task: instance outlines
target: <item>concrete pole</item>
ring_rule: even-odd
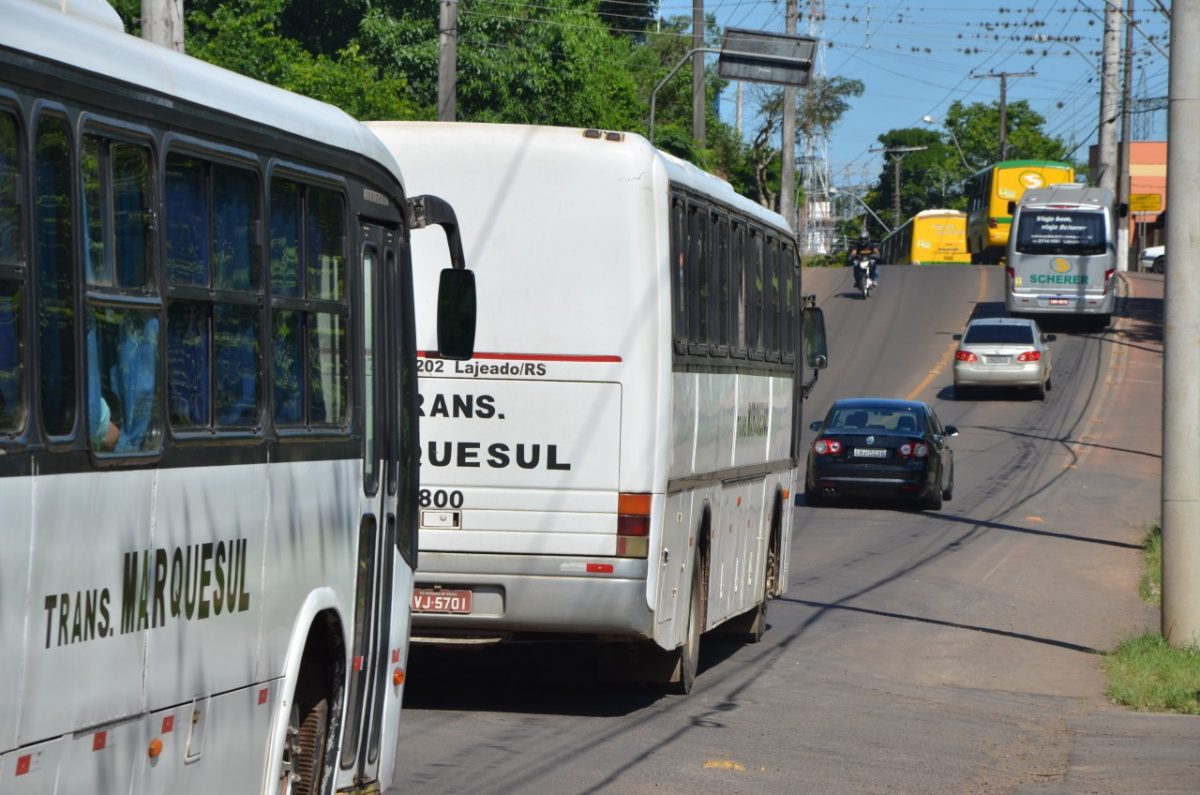
[[[181,52],[185,51],[184,38],[183,0],[141,0],[142,38],[157,45]]]
[[[1100,95],[1098,173],[1092,176],[1092,181],[1100,187],[1108,189],[1117,194],[1117,168],[1118,78],[1118,71],[1120,63],[1120,37],[1122,20],[1120,0],[1105,0],[1105,5]]]
[[[893,153],[894,173],[894,184],[893,215],[894,217],[893,228],[899,229],[902,223],[901,210],[901,162],[904,156],[902,153]]]
[[[1006,117],[1007,73],[1000,73],[999,77],[1000,83],[999,112],[999,160],[1003,161],[1007,160],[1007,122]]]
[[[1195,453],[1200,447],[1200,269],[1188,267],[1200,254],[1200,148],[1191,144],[1200,126],[1200,38],[1200,3],[1173,3],[1171,15],[1168,114],[1168,160],[1166,247],[1172,262],[1180,266],[1168,268],[1164,288],[1164,326],[1162,508],[1162,634],[1173,646],[1200,646],[1200,461]]]
[[[795,202],[796,94],[795,87],[788,86],[783,89],[783,101],[781,135],[781,177],[779,211],[792,227],[794,231],[798,231]],[[797,23],[797,0],[786,0],[785,33],[795,34]]]
[[[693,56],[693,79],[692,83],[693,99],[693,136],[699,147],[703,148],[706,144],[706,102],[704,53],[697,51]],[[704,48],[704,0],[693,0],[693,49]]]
[[[1134,0],[1128,0],[1125,30],[1124,63],[1121,110],[1121,131],[1118,149],[1118,184],[1117,199],[1118,205],[1128,206],[1130,194],[1130,155],[1131,131],[1130,116],[1133,56]],[[1125,217],[1118,228],[1116,258],[1117,271],[1124,272],[1128,270],[1130,239],[1130,217]]]
[[[439,37],[438,86],[437,117],[438,121],[456,121],[456,86],[457,0],[441,0],[439,15]]]

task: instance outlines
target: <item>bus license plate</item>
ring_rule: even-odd
[[[854,448],[853,453],[854,457],[869,458],[885,458],[887,455],[887,449],[871,448]]]
[[[467,590],[414,589],[411,605],[412,612],[431,613],[466,614],[471,613],[472,592]]]

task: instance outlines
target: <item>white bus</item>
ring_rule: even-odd
[[[1008,312],[1033,315],[1064,314],[1091,317],[1101,329],[1108,325],[1115,307],[1116,239],[1120,212],[1114,205],[1112,191],[1103,188],[1067,183],[1026,191],[1018,202],[1009,204],[1014,226],[1008,241],[1006,264],[1006,308]]]
[[[323,793],[386,786],[391,780],[407,650],[416,514],[415,331],[407,240],[416,217],[455,226],[449,206],[434,197],[406,198],[396,160],[364,127],[336,109],[235,75],[124,34],[116,13],[101,0],[0,0],[0,495],[5,527],[0,583],[0,792],[15,793]],[[472,297],[468,270],[448,274],[445,301],[463,326],[446,348],[470,348]]]
[[[735,193],[729,184],[654,148],[638,135],[592,130],[502,125],[368,122],[393,153],[404,153],[413,186],[436,184],[460,215],[466,255],[486,276],[474,359],[450,363],[432,351],[433,316],[417,311],[422,441],[420,554],[414,598],[414,642],[459,643],[558,637],[634,640],[677,691],[691,689],[701,633],[739,616],[733,627],[757,639],[764,628],[766,601],[786,590],[797,463],[804,372],[800,332],[803,315],[810,320],[811,363],[824,366],[821,310],[803,311],[794,236],[782,217]],[[419,233],[413,239],[415,264],[444,259]],[[418,298],[432,285],[416,275]]]

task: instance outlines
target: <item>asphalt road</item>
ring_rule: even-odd
[[[789,592],[770,605],[770,626],[762,644],[742,645],[705,637],[696,691],[685,698],[598,682],[593,648],[560,644],[456,653],[418,648],[410,659],[395,792],[446,793],[1114,793],[1200,793],[1200,720],[1135,714],[1106,702],[1099,653],[1158,622],[1137,595],[1141,535],[1159,513],[1162,277],[1134,274],[1123,277],[1120,317],[1106,333],[1056,325],[1054,388],[1044,403],[1017,395],[957,402],[951,386],[952,338],[971,316],[1003,314],[1001,269],[993,267],[882,268],[882,286],[865,302],[853,295],[849,270],[806,270],[805,287],[826,311],[831,362],[806,406],[806,421],[820,417],[834,398],[855,395],[910,397],[930,401],[946,423],[957,425],[955,498],[936,514],[875,507],[797,508]]]

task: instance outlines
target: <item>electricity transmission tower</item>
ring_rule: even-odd
[[[828,142],[824,131],[809,127],[804,137],[804,154],[800,160],[801,180],[805,200],[799,214],[799,231],[802,251],[809,254],[827,254],[833,249],[834,225],[828,168]],[[818,41],[812,72],[818,79],[823,77],[825,64],[824,24],[825,20],[825,0],[809,0],[808,34]]]

